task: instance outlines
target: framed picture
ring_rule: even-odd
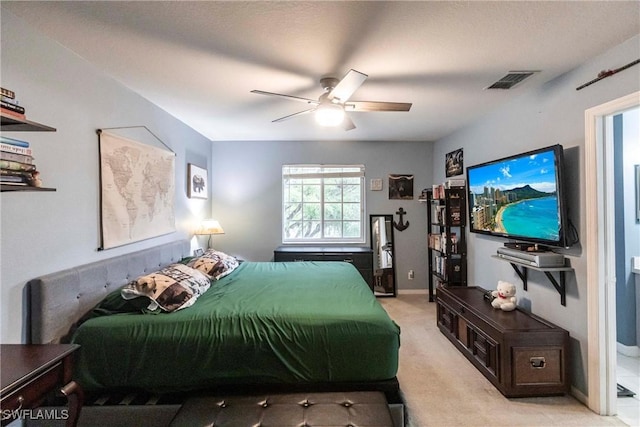
[[[373,191],[381,191],[383,188],[383,179],[379,178],[375,178],[370,180],[370,190]]]
[[[192,164],[188,164],[188,198],[208,199],[208,187],[207,183],[208,181],[207,170]]]
[[[445,162],[446,178],[459,175],[463,173],[463,149],[459,149],[446,154]]]
[[[413,191],[414,175],[398,174],[389,174],[389,199],[413,200]]]

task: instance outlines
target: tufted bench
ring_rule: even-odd
[[[310,427],[321,426],[394,427],[385,395],[381,392],[331,392],[329,393],[308,393],[274,394],[256,396],[196,397],[187,400],[171,422],[170,427],[197,427],[201,426],[228,427]]]

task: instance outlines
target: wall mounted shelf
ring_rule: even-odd
[[[18,191],[22,192],[26,191],[45,192],[50,192],[57,190],[54,188],[40,187],[26,186],[22,186],[7,184],[0,184],[0,192],[14,192]]]
[[[3,131],[35,131],[54,132],[57,130],[55,128],[36,122],[28,120],[21,120],[2,113],[0,113],[0,129]]]
[[[0,112],[0,130],[4,132],[56,132],[55,128],[36,122],[28,120],[23,120]],[[56,191],[56,188],[38,187],[23,185],[0,184],[0,192],[23,192],[27,191],[38,192],[49,192]]]
[[[524,290],[527,291],[528,277],[528,271],[529,269],[542,272],[546,275],[548,279],[560,295],[561,305],[566,306],[566,282],[565,278],[566,272],[573,271],[573,268],[568,266],[562,267],[540,267],[532,266],[523,262],[522,263],[509,259],[502,258],[496,255],[491,256],[502,261],[509,262],[522,281]],[[559,283],[552,273],[559,273]]]

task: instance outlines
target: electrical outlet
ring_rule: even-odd
[[[408,278],[409,280],[413,280],[414,278],[414,270],[409,270],[408,274]]]

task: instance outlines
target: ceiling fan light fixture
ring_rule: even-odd
[[[315,113],[315,119],[318,124],[322,126],[329,127],[333,127],[338,126],[342,123],[344,119],[345,113],[343,106],[337,104],[329,103],[323,103],[316,108]]]

